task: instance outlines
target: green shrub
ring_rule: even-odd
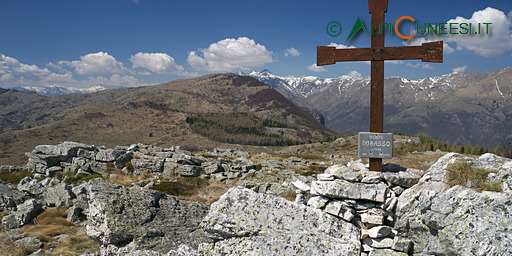
[[[177,181],[165,182],[152,186],[150,189],[156,190],[170,195],[177,196],[189,196],[194,194],[196,190],[203,187],[208,186],[209,182],[207,180],[193,177],[191,178],[185,177],[187,178],[179,178]]]
[[[94,175],[83,175],[67,177],[63,182],[69,185],[75,185],[80,184],[83,182],[84,182],[97,178],[102,178],[102,175],[96,174],[92,174]]]
[[[27,177],[32,176],[32,173],[30,171],[26,170],[24,170],[16,172],[12,172],[12,173],[7,170],[0,172],[0,180],[5,181],[3,182],[14,184],[18,184],[23,178]]]
[[[447,176],[448,184],[452,186],[459,185],[464,186],[468,186],[480,192],[484,190],[491,191],[501,192],[501,182],[497,181],[491,181],[487,178],[488,174],[493,173],[497,173],[497,170],[491,170],[480,168],[476,168],[472,167],[471,163],[465,162],[458,162],[450,165],[447,169],[448,171]]]

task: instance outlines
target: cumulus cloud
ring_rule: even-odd
[[[499,10],[489,7],[485,9],[473,13],[472,17],[468,19],[461,17],[457,17],[446,22],[449,23],[472,23],[475,28],[477,23],[493,23],[489,26],[490,32],[487,36],[486,34],[476,35],[463,35],[447,36],[445,40],[457,43],[457,49],[460,50],[464,49],[472,51],[479,55],[486,57],[497,56],[506,51],[512,50],[512,32],[511,28],[512,24],[512,17]]]
[[[39,68],[38,66],[21,63],[17,59],[0,54],[0,87],[8,88],[25,86],[36,87],[61,86],[65,87],[86,88],[97,85],[101,85],[107,87],[113,87],[142,86],[141,82],[133,76],[127,75],[113,74],[109,76],[89,76],[79,80],[74,77],[74,73],[65,68],[75,64],[58,62],[58,64],[48,63],[45,68]],[[83,71],[84,69],[76,64],[77,70]],[[120,70],[124,72],[130,71],[124,67]],[[90,61],[85,61],[81,64],[89,63],[93,63]],[[80,74],[86,74],[89,72],[80,72]]]
[[[443,40],[443,39],[436,37],[431,37],[427,38],[423,37],[413,37],[413,38],[406,40],[402,41],[402,44],[408,46],[419,46],[423,44],[424,43],[433,42]],[[455,52],[455,49],[449,45],[446,41],[443,41],[443,54],[451,54]]]
[[[301,54],[301,52],[294,48],[289,48],[287,49],[286,49],[284,54],[286,57],[289,56],[300,56]]]
[[[460,73],[465,72],[465,71],[467,68],[467,66],[463,66],[459,67],[453,68],[453,73]]]
[[[256,67],[273,62],[272,56],[272,52],[268,51],[263,45],[257,43],[253,40],[246,37],[239,37],[238,39],[228,38],[212,44],[208,48],[190,52],[187,59],[192,68],[199,71],[231,71],[237,69],[247,70],[250,67]]]
[[[307,69],[315,72],[323,72],[328,71],[325,68],[317,66],[316,63],[314,63],[312,64],[308,66],[307,65]]]
[[[130,61],[132,62],[133,68],[142,67],[140,68],[145,68],[159,74],[172,74],[181,75],[192,76],[195,74],[189,73],[184,71],[184,67],[176,64],[174,58],[173,58],[167,54],[163,53],[144,53],[140,52],[130,57]]]
[[[509,12],[508,17],[504,12],[488,6],[486,9],[474,12],[471,18],[458,17],[449,20],[445,23],[451,23],[462,24],[460,23],[472,24],[472,31],[478,31],[478,24],[481,23],[481,34],[457,34],[435,35],[429,35],[426,37],[415,37],[402,43],[405,45],[419,45],[424,42],[428,42],[442,40],[444,41],[444,53],[449,54],[455,51],[447,42],[455,45],[456,50],[466,50],[472,51],[478,55],[486,57],[498,56],[504,52],[512,50],[512,16]],[[489,25],[489,33],[486,35],[486,26],[482,23],[493,23]]]
[[[355,78],[360,78],[362,77],[361,73],[358,73],[360,72],[353,70],[355,71],[350,71],[348,74],[348,76]]]
[[[49,69],[44,68],[40,68],[35,65],[28,65],[20,62],[16,59],[11,57],[0,54],[0,74],[12,74],[32,76],[40,76],[45,75],[50,73]]]
[[[76,74],[83,75],[91,75],[114,74],[122,74],[130,72],[122,63],[118,61],[112,56],[107,53],[103,52],[98,52],[96,53],[91,53],[80,57],[80,60],[72,61],[59,61],[58,64],[63,67],[69,67],[73,68]]]

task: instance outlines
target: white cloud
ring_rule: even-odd
[[[50,73],[49,69],[44,68],[40,68],[35,65],[30,65],[24,64],[20,62],[16,59],[11,57],[0,54],[0,74],[7,74],[11,73],[19,75],[32,76],[40,76],[45,75]]]
[[[356,48],[355,46],[351,45],[349,46],[341,44],[333,43],[332,43],[327,46],[334,47],[337,49],[343,49],[352,48]]]
[[[301,52],[294,48],[288,48],[287,50],[286,48],[284,55],[287,56],[300,56],[301,54]]]
[[[465,66],[464,66],[453,68],[453,73],[460,73],[465,72],[465,71],[467,68],[466,64]]]
[[[238,39],[228,38],[212,44],[207,49],[199,49],[197,54],[195,51],[190,52],[187,59],[188,63],[196,70],[201,71],[231,71],[235,69],[239,69],[246,70],[250,67],[256,67],[273,62],[272,56],[272,52],[268,51],[263,45],[255,43],[255,41],[246,37],[239,37]]]
[[[407,63],[406,65],[413,68],[429,69],[433,69],[433,68],[430,64],[426,63],[418,63],[414,64],[410,63]]]
[[[462,24],[460,23],[472,24],[472,28],[473,32],[478,31],[478,24],[481,23],[481,34],[456,34],[434,35],[428,35],[427,38],[423,37],[417,37],[401,42],[405,45],[420,45],[421,43],[444,40],[444,54],[450,54],[456,50],[446,43],[454,43],[457,50],[469,50],[481,56],[486,57],[498,56],[504,52],[512,50],[512,17],[511,12],[507,15],[502,11],[489,7],[485,9],[474,12],[471,18],[467,19],[459,16],[449,20],[445,23],[451,23]],[[482,23],[493,23],[489,25],[489,33],[486,34],[486,26]],[[459,32],[465,32],[461,29],[458,29]]]
[[[315,72],[323,72],[328,71],[325,68],[317,66],[314,62],[313,64],[312,64],[308,66],[307,65],[307,69]]]
[[[402,44],[408,46],[419,46],[423,44],[424,43],[433,42],[442,40],[441,38],[435,37],[431,37],[427,38],[423,37],[413,37],[413,38],[406,40],[402,41]],[[443,54],[451,54],[456,51],[455,50],[455,49],[450,46],[446,41],[443,41]]]
[[[190,76],[195,75],[184,71],[184,67],[176,64],[174,58],[173,58],[167,54],[163,53],[144,53],[140,52],[130,57],[130,61],[132,62],[133,68],[141,67],[152,71],[156,73],[163,74],[172,74]]]
[[[64,68],[74,64],[58,62],[59,64],[48,63],[45,68],[40,68],[35,65],[30,65],[19,62],[17,59],[0,54],[0,87],[9,88],[22,86],[39,87],[57,86],[81,88],[88,88],[97,85],[101,85],[107,87],[116,86],[139,86],[144,85],[133,76],[127,75],[113,74],[109,77],[99,76],[88,76],[83,79],[77,80],[72,72]],[[123,65],[123,71],[130,72]],[[80,64],[92,63],[86,61]],[[81,67],[77,64],[77,68]]]
[[[512,17],[499,10],[489,7],[485,9],[475,12],[470,19],[468,19],[461,17],[457,17],[446,22],[449,23],[472,23],[475,28],[477,23],[489,23],[493,23],[489,26],[490,32],[487,36],[486,34],[474,35],[449,35],[444,38],[450,42],[456,42],[458,51],[464,49],[472,51],[479,55],[486,57],[497,56],[506,51],[512,50],[512,32],[511,28],[512,24]]]
[[[348,74],[348,76],[355,78],[360,78],[362,77],[361,73],[358,73],[360,72],[353,70],[355,71],[350,71]]]
[[[99,52],[97,53],[91,53],[80,57],[80,60],[72,61],[59,61],[58,64],[63,67],[70,67],[74,69],[75,73],[82,75],[88,75],[111,74],[122,74],[130,72],[122,63],[118,61],[112,56],[107,53],[103,52]]]

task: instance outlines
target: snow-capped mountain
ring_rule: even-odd
[[[385,130],[403,133],[412,135],[423,133],[438,139],[456,143],[489,146],[499,145],[506,140],[512,146],[512,79],[512,67],[491,73],[470,72],[466,73],[453,73],[445,75],[414,80],[397,77],[385,78]],[[367,131],[369,126],[370,78],[356,78],[348,76],[333,78],[278,76],[267,70],[246,74],[266,83],[287,97],[298,105],[320,112],[326,119],[326,126],[342,134],[352,134],[362,131]]]
[[[48,87],[41,87],[27,86],[11,88],[14,90],[26,92],[34,92],[38,94],[38,95],[50,97],[55,96],[66,94],[70,94],[81,93],[79,94],[87,93],[91,93],[105,90],[108,88],[98,85],[88,88],[81,88],[65,87],[52,85]]]

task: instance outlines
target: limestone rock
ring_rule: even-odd
[[[200,176],[203,172],[203,168],[199,166],[189,165],[179,165],[176,171],[178,175],[185,177],[196,177]]]
[[[133,157],[134,153],[129,151],[117,157],[114,163],[115,167],[120,170],[122,170],[126,165]]]
[[[397,168],[392,172],[383,172],[382,174],[384,179],[390,183],[394,185],[402,186],[407,188],[412,186],[419,182],[420,178],[424,175],[424,171],[419,170],[415,169]],[[401,171],[396,171],[396,170],[400,170]]]
[[[447,164],[462,160],[473,162],[473,166],[497,168],[496,170],[506,171],[508,160],[501,159],[487,154],[475,160],[471,160],[459,154],[449,153],[439,159],[428,171],[418,184],[404,191],[398,199],[396,214],[397,220],[395,227],[401,235],[411,240],[414,245],[413,252],[417,254],[447,255],[451,254],[464,255],[512,255],[512,235],[509,230],[512,225],[512,195],[504,193],[479,193],[469,188],[460,186],[450,187],[444,182]]]
[[[34,179],[30,177],[24,177],[19,183],[17,187],[18,190],[23,192],[27,192],[29,194],[33,196],[38,196],[42,195],[45,190],[45,187],[41,181]]]
[[[346,166],[342,165],[334,165],[332,166],[331,166],[325,170],[325,173],[329,173],[333,175],[337,178],[342,179],[349,181],[361,182],[362,178],[363,178],[362,174],[359,170],[355,170]]]
[[[392,228],[388,226],[378,226],[371,228],[368,233],[370,238],[382,238],[387,236],[391,234],[392,230]]]
[[[342,201],[338,200],[333,200],[327,204],[324,211],[335,216],[337,216],[347,221],[351,221],[355,216],[355,211]]]
[[[363,171],[367,170],[366,165],[362,163],[362,162],[360,159],[356,161],[352,161],[348,163],[347,164],[348,167],[353,169],[356,170]]]
[[[22,203],[27,199],[28,199],[28,196],[24,193],[11,187],[11,185],[3,183],[0,180],[0,212],[12,211],[16,209],[16,206]]]
[[[318,210],[302,205],[297,205],[284,199],[254,192],[248,189],[232,188],[211,206],[209,213],[204,219],[201,225],[216,242],[214,243],[201,244],[199,248],[199,255],[332,255],[360,255],[359,231],[354,225]]]
[[[334,180],[334,176],[333,175],[328,173],[323,173],[325,174],[319,174],[317,175],[317,179],[320,181],[332,181]]]
[[[309,191],[311,189],[309,185],[308,185],[302,181],[301,180],[297,180],[297,181],[292,182],[292,186],[293,185],[298,189],[302,191]]]
[[[377,184],[370,184],[354,183],[338,179],[334,181],[313,181],[311,188],[311,194],[315,195],[319,195],[331,198],[344,198],[360,200],[367,200],[379,202],[385,202],[386,198],[386,193],[388,189],[386,185],[381,183]]]
[[[5,228],[10,229],[18,228],[28,223],[42,211],[42,205],[34,199],[30,199],[21,204],[17,206],[17,210],[2,218],[2,224]]]
[[[381,248],[379,249],[391,248],[393,243],[393,239],[389,238],[367,238],[363,239],[363,243],[364,243],[372,247],[373,248]]]
[[[118,157],[122,155],[127,152],[122,150],[104,149],[100,149],[98,153],[95,155],[95,159],[96,161],[105,162],[111,162],[115,161]]]
[[[87,219],[87,234],[94,239],[98,240],[102,246],[113,245],[119,246],[132,242],[136,245],[136,249],[150,249],[163,253],[176,248],[181,244],[187,244],[196,248],[199,243],[211,241],[198,228],[200,222],[209,209],[200,203],[194,203],[176,200],[175,198],[156,191],[144,189],[139,187],[128,187],[103,183],[96,184],[87,184],[86,188],[88,200]]]
[[[70,207],[73,203],[73,199],[76,197],[72,190],[70,186],[64,183],[61,183],[61,184],[47,188],[47,189],[43,194],[43,198],[46,203],[47,206],[54,207],[66,207],[66,208]]]
[[[143,173],[145,171],[147,171],[151,173],[160,173],[163,171],[163,167],[165,159],[164,158],[150,157],[146,157],[144,158],[136,159],[132,159],[131,162],[133,166],[135,175],[139,175]]]
[[[407,253],[410,249],[412,244],[411,240],[407,239],[402,237],[396,236],[393,241],[392,248],[393,250]]]
[[[311,207],[316,209],[320,209],[324,207],[327,203],[329,200],[328,198],[320,196],[313,196],[308,200],[307,205]]]

